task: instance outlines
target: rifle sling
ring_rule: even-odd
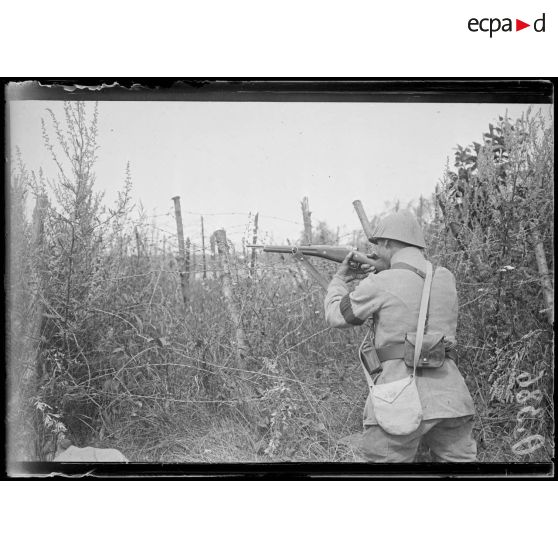
[[[409,264],[402,262],[398,262],[393,264],[390,268],[393,269],[404,269],[409,270],[414,272],[418,275],[423,279],[427,278],[426,277],[426,274],[422,271],[415,267]]]

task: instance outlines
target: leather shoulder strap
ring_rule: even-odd
[[[405,269],[413,272],[420,276],[422,279],[426,279],[426,274],[417,268],[409,264],[402,262],[397,262],[391,266],[391,268],[400,269]],[[430,302],[430,296],[432,285],[430,282],[429,293],[429,298],[428,298],[426,315],[424,331],[426,332],[427,328],[429,312]],[[433,265],[432,278],[433,279],[437,268]]]
[[[398,262],[391,265],[390,269],[404,269],[415,272],[418,275],[423,279],[425,279],[426,275],[426,274],[417,268],[406,263],[402,262]]]
[[[428,303],[427,308],[425,324],[424,331],[427,332],[428,328],[428,322],[430,311],[430,306],[431,296],[432,286],[435,275],[437,269],[435,265],[433,266],[432,267],[432,276],[430,284],[429,293]]]
[[[418,363],[421,351],[428,308],[432,281],[432,264],[428,261],[426,261],[426,276],[423,288],[416,335],[414,356],[413,363],[413,376],[415,376]]]

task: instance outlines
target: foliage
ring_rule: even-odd
[[[517,425],[514,417],[521,408],[517,378],[526,372],[540,379],[541,396],[539,400],[545,411],[529,423],[529,432],[552,439],[552,353],[553,333],[548,321],[548,310],[541,282],[541,272],[534,248],[540,240],[549,269],[553,269],[553,143],[552,126],[539,115],[528,113],[514,122],[506,117],[499,117],[497,125],[490,125],[482,144],[474,143],[469,147],[456,146],[455,171],[446,170],[437,198],[444,216],[430,231],[429,245],[435,258],[454,272],[457,277],[461,305],[458,335],[463,348],[461,367],[472,381],[480,414],[479,426],[485,445],[497,426],[509,442]],[[553,450],[549,444],[530,457],[547,460]]]
[[[98,116],[96,107],[88,116],[84,103],[66,104],[62,124],[52,112],[43,124],[43,138],[59,172],[54,178],[28,172],[22,162],[11,183],[10,364],[11,392],[20,395],[13,408],[27,411],[18,429],[32,429],[37,443],[32,458],[51,459],[62,434],[78,445],[117,446],[132,460],[193,461],[324,461],[355,460],[354,449],[339,442],[361,428],[361,410],[367,390],[355,357],[362,333],[361,329],[331,330],[324,325],[323,293],[294,262],[279,255],[258,256],[254,273],[250,268],[250,254],[230,253],[233,299],[238,305],[249,351],[240,364],[235,357],[234,327],[225,303],[218,262],[208,252],[206,280],[201,280],[201,257],[189,277],[190,303],[184,308],[175,254],[167,252],[166,239],[153,238],[145,215],[132,219],[130,167],[126,168],[123,186],[114,208],[104,207],[102,196],[95,191]],[[525,371],[539,377],[537,401],[542,410],[528,422],[529,432],[551,439],[552,330],[547,321],[532,233],[535,226],[552,270],[553,164],[551,127],[538,116],[527,115],[514,123],[503,117],[486,133],[484,143],[457,148],[454,169],[447,169],[434,199],[421,199],[409,206],[424,226],[431,260],[448,267],[456,275],[460,302],[460,367],[474,397],[479,415],[476,428],[481,460],[547,460],[552,451],[549,443],[530,454],[518,455],[511,453],[518,424],[515,419],[526,396],[518,397]],[[45,227],[35,236],[24,210],[26,192],[32,192],[43,209],[34,219]],[[339,243],[338,233],[323,222],[318,222],[313,235],[314,243]],[[331,276],[336,265],[319,261],[318,269]],[[38,367],[32,370],[27,362],[36,349]]]

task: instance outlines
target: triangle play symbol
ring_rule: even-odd
[[[522,21],[523,20],[516,19],[516,31],[519,31],[526,28],[530,26],[531,25]]]

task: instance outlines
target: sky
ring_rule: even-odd
[[[480,141],[489,124],[507,112],[514,119],[528,109],[527,105],[424,103],[150,102],[103,102],[99,103],[99,149],[96,167],[96,188],[106,191],[106,201],[114,200],[116,190],[122,186],[127,162],[131,165],[134,201],[140,202],[148,215],[156,215],[158,230],[174,232],[172,196],[181,196],[185,234],[197,242],[200,237],[200,214],[204,215],[206,235],[223,226],[233,241],[238,241],[246,230],[249,212],[260,212],[260,230],[274,243],[298,240],[302,227],[300,200],[308,195],[313,222],[322,221],[343,233],[361,227],[352,205],[353,200],[360,199],[369,215],[384,211],[386,204],[399,199],[403,204],[422,195],[430,196],[442,176],[448,159],[452,165],[455,146]],[[9,146],[13,150],[17,145],[28,168],[37,170],[41,166],[48,176],[56,176],[56,171],[42,142],[41,121],[49,107],[63,121],[62,101],[9,101]]]

